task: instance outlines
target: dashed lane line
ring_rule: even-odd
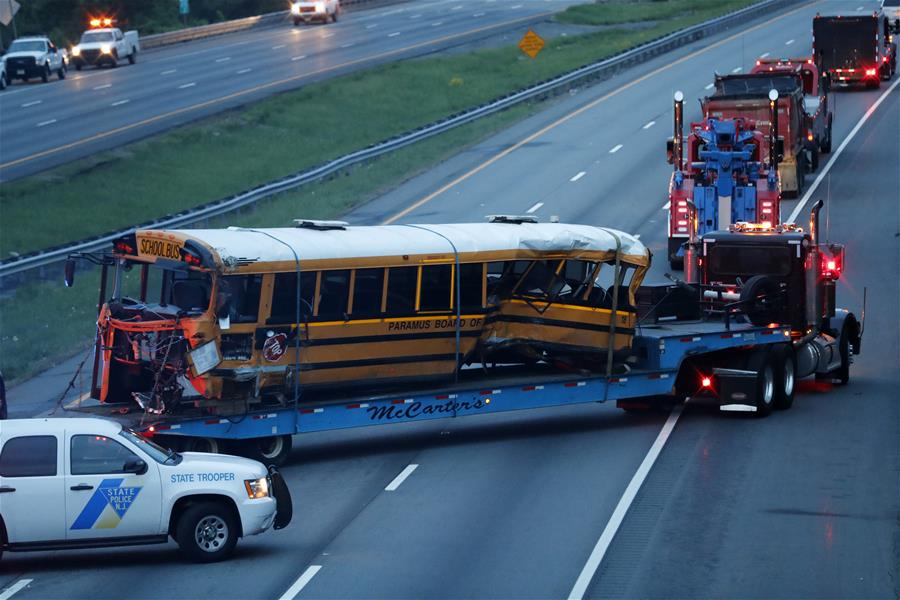
[[[622,144],[619,144],[610,149],[609,153],[612,154],[613,154],[619,151],[623,146]]]
[[[532,214],[541,208],[544,204],[543,202],[537,202],[526,211],[527,214]]]
[[[396,491],[405,480],[416,470],[419,465],[417,464],[411,464],[406,467],[385,487],[385,491]]]
[[[586,171],[582,171],[574,175],[571,179],[570,177],[570,182],[576,182],[586,175]]]
[[[310,565],[304,572],[278,600],[293,600],[322,568],[322,565]]]
[[[33,582],[33,579],[20,579],[15,583],[1,591],[0,592],[0,600],[9,600],[14,595],[26,587]]]

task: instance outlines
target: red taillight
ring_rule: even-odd
[[[710,388],[712,385],[712,379],[709,377],[704,376],[706,377],[702,377],[701,382],[701,386],[704,388]]]
[[[865,72],[865,76],[875,76],[876,74],[876,69],[872,68],[873,69],[866,69]]]

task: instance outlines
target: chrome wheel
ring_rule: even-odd
[[[795,382],[795,369],[793,360],[786,360],[784,366],[783,389],[785,397],[789,397],[793,394]]]
[[[762,402],[767,406],[773,403],[775,386],[772,365],[766,365],[764,372],[764,381]]]
[[[229,532],[227,523],[220,517],[215,515],[210,515],[201,519],[195,528],[195,542],[199,548],[205,552],[212,553],[220,551],[225,545],[229,537]]]

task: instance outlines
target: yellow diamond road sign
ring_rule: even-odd
[[[545,41],[537,34],[533,30],[529,29],[523,36],[518,45],[521,50],[531,58],[534,59],[545,45]]]

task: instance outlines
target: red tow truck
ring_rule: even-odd
[[[830,153],[832,148],[832,139],[833,109],[830,99],[831,82],[829,77],[821,73],[811,57],[800,58],[758,59],[751,73],[785,73],[798,75],[802,84],[803,98],[803,106],[805,113],[805,120],[803,124],[803,136],[806,141],[806,147],[811,159],[810,164],[812,172],[818,169],[819,153]]]

